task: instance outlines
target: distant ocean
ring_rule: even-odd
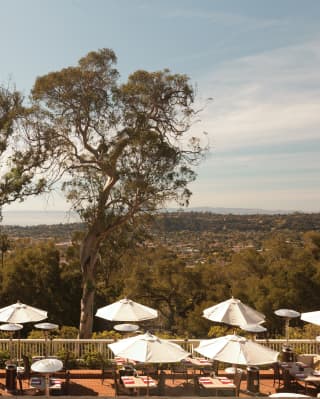
[[[3,211],[3,218],[2,225],[14,225],[27,226],[31,225],[52,224],[59,224],[76,223],[80,221],[79,216],[75,212],[63,211]]]

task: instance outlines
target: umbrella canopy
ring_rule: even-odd
[[[259,324],[248,324],[244,325],[241,325],[240,328],[245,331],[249,332],[254,333],[264,332],[267,331],[267,328]]]
[[[118,321],[137,322],[145,320],[153,319],[158,317],[158,311],[154,309],[138,303],[126,298],[124,298],[114,303],[98,309],[95,316],[108,320],[113,321]]]
[[[240,300],[232,297],[232,298],[223,302],[206,309],[203,312],[203,317],[204,317],[212,321],[224,323],[234,326],[238,326],[250,324],[260,324],[265,322],[265,316],[261,313],[252,308],[247,305],[243,304]]]
[[[34,362],[31,366],[32,371],[39,373],[43,373],[46,375],[45,388],[45,395],[48,397],[50,394],[49,387],[50,383],[49,378],[49,374],[56,372],[62,369],[63,367],[63,363],[61,360],[53,358],[46,358],[38,361]]]
[[[116,356],[118,356],[132,360],[143,362],[156,363],[168,363],[177,362],[191,355],[178,345],[167,340],[161,339],[147,332],[147,333],[124,339],[108,345],[108,346]]]
[[[202,340],[199,345],[195,350],[202,355],[212,359],[237,365],[246,365],[248,366],[270,364],[276,362],[278,357],[279,353],[257,343],[240,336],[234,335],[228,335],[223,337],[207,340]]]
[[[114,328],[116,331],[125,332],[133,332],[138,330],[139,328],[139,326],[134,324],[117,324],[119,325],[115,325]]]
[[[274,312],[277,316],[278,316],[290,319],[291,318],[295,318],[300,316],[300,313],[294,310],[290,309],[279,309]]]
[[[284,309],[279,309],[273,312],[278,316],[283,317],[285,320],[285,332],[287,344],[288,346],[289,340],[289,336],[290,332],[289,327],[289,323],[290,319],[295,318],[300,316],[300,313],[294,310],[290,309],[282,308]]]
[[[47,322],[43,322],[45,323],[41,323],[35,324],[35,327],[39,329],[46,330],[50,330],[57,329],[59,326],[56,324],[51,323]]]
[[[17,331],[21,330],[23,327],[23,325],[15,323],[6,323],[8,324],[4,324],[0,325],[0,330],[5,331],[10,333],[10,343],[9,347],[10,355],[10,360],[11,360],[13,356],[12,355],[13,350],[12,345],[12,340],[14,332]]]
[[[19,301],[16,304],[10,305],[1,309],[0,310],[0,321],[7,323],[19,323],[36,322],[47,318],[47,312],[43,310],[24,304]]]
[[[63,367],[63,363],[61,360],[53,358],[44,358],[46,359],[42,359],[35,362],[31,365],[31,369],[36,372],[43,373],[51,373],[56,372],[62,369]]]
[[[14,332],[22,329],[24,325],[12,323],[7,323],[9,324],[4,324],[0,325],[0,330],[10,332]]]
[[[313,324],[318,325],[320,325],[320,311],[315,311],[311,312],[301,313],[301,320],[306,321]]]

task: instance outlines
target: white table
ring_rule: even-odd
[[[289,393],[282,392],[281,393],[277,393],[269,395],[269,398],[309,398],[311,397],[306,395],[294,393],[287,392]]]
[[[233,375],[237,373],[242,373],[243,371],[243,369],[234,367],[229,367],[224,370],[226,374],[231,375]]]
[[[227,391],[231,393],[231,394],[235,396],[236,392],[236,387],[232,380],[231,380],[226,377],[219,377],[215,378],[209,377],[199,377],[198,379],[199,383],[203,388],[212,390],[214,391],[216,396],[217,396],[218,392],[221,391]]]
[[[45,391],[46,386],[45,377],[43,376],[38,376],[36,377],[31,377],[30,380],[30,387],[33,388],[37,389],[40,391]],[[49,390],[61,390],[62,386],[62,382],[61,379],[52,377],[49,380]]]
[[[147,389],[148,392],[149,388],[153,388],[157,387],[157,382],[153,379],[151,377],[145,376],[123,376],[122,375],[121,380],[125,388],[132,389],[136,389],[138,393],[139,396],[140,394],[140,389],[143,388]]]

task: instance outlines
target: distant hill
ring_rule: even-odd
[[[192,211],[186,212],[171,212],[161,213],[155,222],[155,227],[164,231],[170,232],[179,231],[205,231],[217,233],[238,232],[265,232],[289,230],[299,232],[303,232],[311,230],[320,231],[320,213],[302,213],[296,212],[288,214],[236,214],[230,213],[220,214],[207,211],[198,212]]]
[[[150,225],[151,231],[157,236],[158,234],[174,232],[208,232],[216,234],[227,234],[239,232],[253,234],[260,233],[262,234],[279,231],[288,231],[303,232],[312,230],[316,231],[320,231],[320,213],[302,213],[296,212],[289,214],[234,214],[230,212],[224,214],[220,214],[209,211],[204,211],[198,212],[190,210],[183,212],[160,212]],[[10,225],[3,224],[3,230],[13,237],[52,238],[63,240],[70,240],[73,232],[76,231],[85,230],[85,225],[78,222],[70,223],[50,223],[46,224],[44,220],[37,224],[35,218],[32,225],[22,225],[22,214],[20,224]]]
[[[75,212],[61,211],[3,211],[3,218],[2,225],[19,226],[32,226],[46,224],[46,225],[53,224],[60,224],[79,223],[80,221],[79,217]],[[239,208],[231,208],[199,207],[193,207],[191,208],[185,208],[181,210],[177,208],[171,208],[165,209],[161,212],[208,212],[223,215],[233,214],[234,215],[276,215],[293,213],[293,211],[284,211],[276,210],[272,211],[263,209]]]
[[[256,208],[235,208],[213,207],[192,207],[181,210],[185,212],[207,212],[217,214],[225,215],[229,214],[240,215],[268,215],[287,214],[291,214],[297,211],[287,210],[268,210]],[[181,211],[177,208],[169,208],[163,212],[176,212]]]
[[[74,223],[79,223],[80,221],[79,217],[75,212],[65,211],[3,211],[3,218],[2,225],[32,226],[37,225],[65,224]],[[269,210],[249,208],[235,208],[213,207],[193,207],[181,209],[173,208],[163,209],[161,213],[166,212],[170,213],[181,212],[187,213],[194,212],[204,213],[202,212],[224,215],[232,214],[235,215],[264,215],[291,214],[295,211],[275,210]]]

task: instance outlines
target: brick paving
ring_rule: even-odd
[[[68,385],[68,392],[62,392],[62,395],[66,394],[69,396],[92,396],[115,397],[115,393],[113,379],[107,377],[103,382],[101,379],[101,370],[70,370],[70,381]],[[175,377],[174,382],[173,382],[169,372],[167,371],[165,394],[166,397],[192,397],[196,396],[194,390],[192,375],[190,371],[190,378],[186,384],[186,381]],[[254,394],[246,392],[247,386],[246,378],[242,380],[241,387],[240,397],[259,396],[267,396],[272,393],[276,393],[276,388],[273,383],[273,372],[270,370],[260,371],[260,389],[259,393]],[[29,389],[28,381],[23,381],[23,392],[8,392],[5,388],[5,371],[0,369],[0,395],[4,396],[35,395],[37,391]],[[310,391],[308,394],[316,396],[315,392]],[[223,375],[222,371],[219,375]]]

